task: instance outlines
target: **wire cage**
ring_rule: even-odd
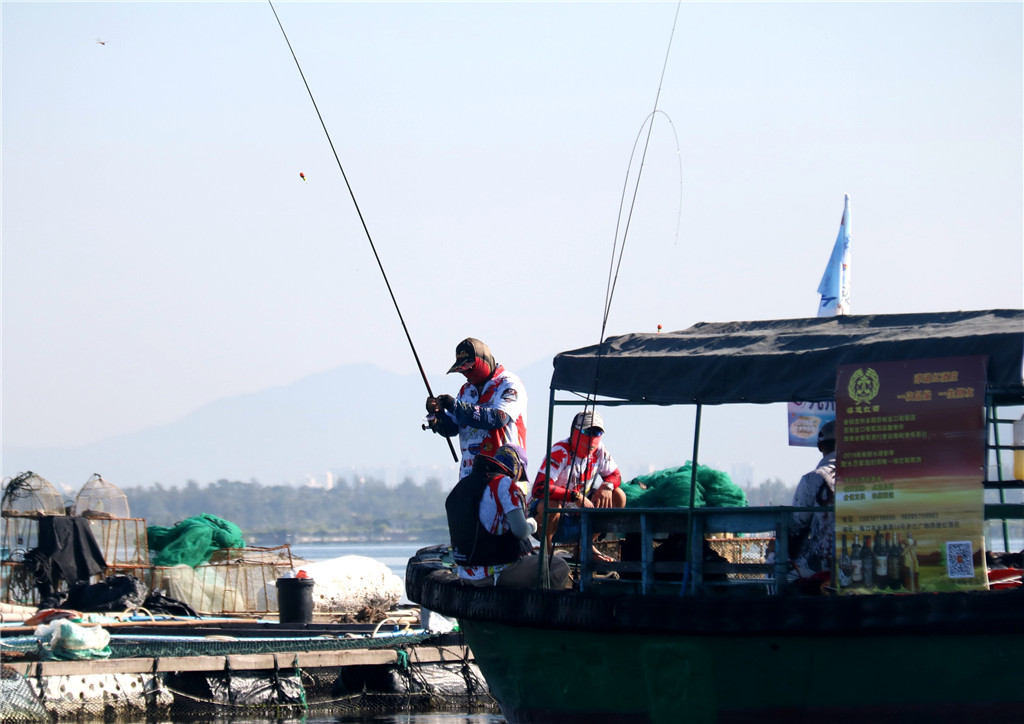
[[[146,520],[138,518],[109,518],[105,519],[90,519],[89,524],[93,535],[103,554],[108,570],[107,575],[112,575],[120,571],[111,570],[123,566],[136,567],[149,565],[149,555]]]
[[[0,510],[4,518],[17,517],[35,517],[66,514],[62,496],[51,483],[32,471],[26,471],[5,481],[0,506]]]
[[[209,562],[193,567],[185,565],[149,567],[148,585],[166,590],[170,596],[187,603],[199,612],[216,614],[265,613],[277,611],[275,581],[292,569],[294,564],[288,544],[271,548],[222,549],[214,553]]]
[[[130,518],[130,510],[126,496],[117,486],[103,478],[95,472],[83,486],[76,498],[73,511],[74,515],[93,519]]]
[[[51,483],[32,471],[26,471],[5,481],[0,506],[3,522],[0,538],[0,601],[5,603],[28,604],[37,604],[35,580],[21,563],[26,553],[39,545],[39,519],[45,516],[65,516],[65,507],[63,497]]]

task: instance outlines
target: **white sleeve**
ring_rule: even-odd
[[[526,540],[536,531],[536,522],[532,519],[527,519],[522,508],[517,507],[506,514],[506,520],[513,534],[518,538]],[[529,523],[533,523],[532,527]]]

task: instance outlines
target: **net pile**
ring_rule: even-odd
[[[637,477],[620,485],[627,497],[626,508],[689,508],[692,473],[692,462],[688,461],[685,465]],[[746,494],[727,474],[704,465],[697,465],[697,486],[694,499],[694,507],[747,507]]]
[[[216,551],[227,548],[245,548],[245,541],[240,528],[235,524],[213,515],[204,513],[200,515],[187,518],[170,528],[159,526],[150,526],[147,531],[150,550],[154,553],[152,561],[155,566],[174,566],[183,564],[193,567],[210,560]]]

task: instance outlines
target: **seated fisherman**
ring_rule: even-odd
[[[540,581],[540,556],[533,554],[531,535],[536,532],[536,523],[525,515],[525,497],[518,483],[526,479],[526,454],[519,446],[503,445],[493,455],[477,454],[470,474],[462,478],[449,495],[445,504],[457,573],[463,583],[475,586],[499,586],[532,587]],[[569,565],[560,558],[549,561],[548,587],[558,589],[567,587],[569,580]]]
[[[595,411],[584,411],[574,417],[569,437],[554,444],[549,454],[551,480],[548,492],[552,507],[573,507],[622,508],[626,505],[626,494],[621,488],[621,473],[603,442],[604,424],[601,415]],[[546,550],[550,551],[552,542],[570,542],[578,535],[579,515],[570,516],[560,528],[561,513],[549,516],[546,532]],[[547,458],[541,465],[534,483],[530,513],[535,516],[538,525],[543,525],[544,497],[548,479],[545,475]],[[600,560],[610,560],[594,548],[594,553]],[[595,484],[596,475],[601,477],[601,482]]]

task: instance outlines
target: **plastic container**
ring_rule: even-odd
[[[1014,476],[1016,480],[1024,480],[1024,450],[1020,449],[1014,451]],[[1024,416],[1021,419],[1013,423],[1013,444],[1016,446],[1024,446]]]
[[[279,623],[312,623],[314,578],[278,578],[276,583],[279,613]]]

